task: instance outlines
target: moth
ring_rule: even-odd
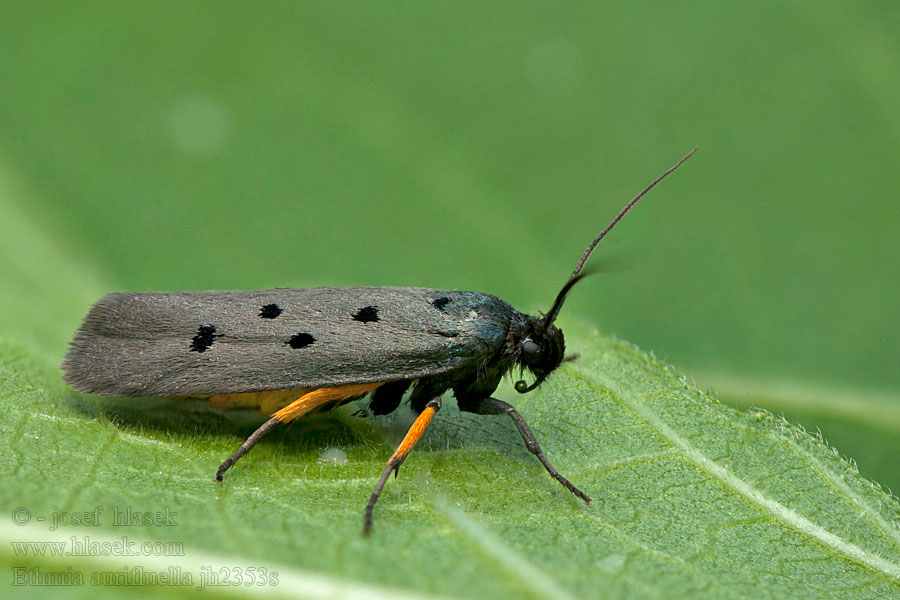
[[[213,407],[256,405],[272,415],[217,469],[217,480],[272,429],[316,410],[328,410],[364,397],[375,416],[396,411],[405,395],[417,417],[386,465],[365,508],[363,532],[370,532],[374,507],[392,471],[395,475],[440,408],[443,394],[452,390],[460,410],[481,415],[509,415],[529,450],[553,478],[587,504],[591,499],[552,466],[523,417],[508,402],[492,397],[502,378],[515,369],[531,373],[534,381],[517,380],[514,388],[521,394],[535,389],[566,360],[564,334],[554,323],[571,288],[585,276],[581,269],[599,242],[647,192],[696,152],[695,148],[633,198],[588,246],[548,312],[537,317],[523,314],[498,297],[485,293],[406,287],[337,287],[251,291],[196,291],[169,293],[110,293],[89,310],[62,363],[63,380],[80,392],[127,397],[208,397]]]

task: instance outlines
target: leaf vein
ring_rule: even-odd
[[[767,496],[729,470],[703,454],[697,447],[666,424],[657,414],[644,404],[630,399],[625,395],[615,394],[667,440],[680,449],[684,456],[700,469],[743,497],[774,515],[778,520],[792,528],[816,540],[825,546],[842,555],[896,580],[900,580],[900,565],[868,551],[844,539],[809,520],[790,508]]]

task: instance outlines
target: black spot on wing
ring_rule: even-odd
[[[295,335],[288,341],[284,343],[294,349],[300,349],[308,346],[315,342],[315,338],[309,333],[302,332]]]
[[[353,319],[364,323],[369,322],[375,322],[379,321],[378,312],[376,306],[367,306],[360,309],[353,317]]]
[[[263,306],[260,310],[259,317],[267,319],[273,319],[278,317],[283,311],[277,304],[272,303]]]
[[[432,301],[432,305],[439,310],[443,312],[445,307],[452,300],[447,297],[441,297]]]
[[[222,337],[221,334],[216,334],[216,327],[209,325],[211,326],[200,326],[198,329],[198,333],[192,338],[192,342],[189,351],[193,351],[201,353],[205,352],[209,347],[213,345],[215,338]]]

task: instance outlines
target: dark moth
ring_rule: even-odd
[[[246,395],[278,401],[278,410],[217,470],[217,479],[273,427],[312,411],[331,408],[366,396],[374,414],[387,414],[396,409],[407,392],[412,409],[419,415],[385,468],[365,509],[364,532],[370,530],[373,507],[391,472],[396,472],[441,406],[441,395],[451,390],[461,410],[483,415],[510,415],[527,446],[555,479],[587,503],[591,499],[552,467],[521,415],[509,404],[492,396],[502,378],[515,369],[530,372],[533,382],[517,381],[516,388],[521,394],[534,389],[565,360],[564,334],[554,323],[568,292],[583,276],[582,267],[600,240],[647,191],[691,156],[695,149],[636,196],[589,245],[546,316],[525,315],[491,294],[403,287],[357,287],[161,293],[111,293],[99,300],[84,319],[63,362],[64,380],[78,391],[117,396],[208,396],[213,399]]]

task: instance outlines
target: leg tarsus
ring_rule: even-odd
[[[364,525],[363,532],[366,536],[370,533],[372,522],[372,518],[374,507],[389,477],[391,472],[395,468],[391,461],[389,461],[380,478],[365,508]]]
[[[473,408],[466,409],[477,414],[490,415],[496,415],[505,414],[511,417],[527,448],[542,464],[550,475],[576,496],[583,500],[586,504],[590,504],[591,498],[576,487],[557,471],[545,456],[536,438],[521,415],[510,404],[492,397],[487,397]]]
[[[271,418],[258,428],[240,447],[236,452],[222,463],[218,469],[216,475],[216,480],[220,482],[223,480],[224,473],[233,465],[257,443],[261,439],[281,422],[276,418]]]

